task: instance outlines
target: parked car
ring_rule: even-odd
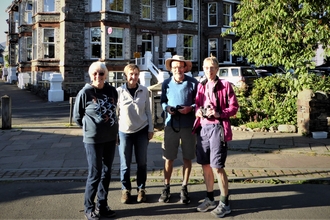
[[[317,69],[309,69],[308,72],[310,74],[314,74],[318,76],[323,76],[321,77],[325,76],[329,76],[329,72],[325,71],[327,70]]]
[[[268,71],[263,69],[255,69],[255,71],[259,77],[264,77],[271,76],[274,74]]]
[[[329,76],[330,76],[330,66],[322,65],[318,66],[316,66],[314,70],[314,71],[318,70],[316,71],[321,71],[325,73],[324,75]]]
[[[219,68],[218,75],[220,79],[224,79],[231,83],[234,86],[242,88],[246,85],[251,88],[253,85],[254,80],[258,79],[259,78],[257,74],[254,69],[249,66],[222,66],[220,67]]]
[[[275,74],[286,74],[286,72],[283,68],[275,66],[261,66],[253,68],[257,71],[258,70],[263,70],[268,72],[272,74],[272,75]]]

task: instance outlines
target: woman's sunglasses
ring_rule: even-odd
[[[93,74],[95,77],[98,73],[99,76],[104,76],[104,72],[94,72]]]

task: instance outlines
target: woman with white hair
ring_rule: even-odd
[[[108,192],[111,176],[111,171],[115,153],[118,129],[118,123],[116,113],[116,104],[118,99],[118,95],[116,89],[107,83],[106,80],[108,73],[107,67],[101,62],[93,62],[89,68],[89,75],[91,79],[91,83],[87,83],[79,92],[76,98],[74,109],[74,119],[77,124],[83,128],[83,141],[86,152],[88,167],[88,175],[86,183],[84,204],[85,208],[85,215],[88,220],[98,220],[101,216],[107,218],[115,216],[115,212],[110,209],[107,202]],[[93,202],[97,194],[97,203]]]

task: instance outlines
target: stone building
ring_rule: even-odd
[[[218,57],[220,63],[235,63],[237,58],[230,55],[232,45],[236,39],[234,35],[230,35],[224,38],[220,36],[229,26],[236,8],[240,1],[234,0],[190,0],[186,1],[172,0],[143,0],[139,1],[121,0],[15,0],[7,7],[8,17],[8,39],[7,43],[9,58],[8,72],[13,78],[17,70],[19,75],[26,74],[29,86],[47,92],[49,76],[52,73],[60,73],[63,79],[62,86],[64,93],[65,99],[76,94],[89,79],[87,72],[89,65],[93,62],[99,60],[105,63],[109,70],[109,81],[115,83],[117,79],[121,79],[122,70],[127,63],[142,62],[148,52],[152,55],[151,61],[159,71],[163,70],[165,55],[179,54],[192,61],[193,65],[192,74],[198,73],[201,68],[203,59],[211,54]],[[149,66],[145,70],[150,71]]]

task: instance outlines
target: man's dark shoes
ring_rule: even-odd
[[[184,204],[189,204],[190,202],[190,198],[188,194],[187,186],[182,186],[182,188],[180,194],[180,202]]]
[[[169,202],[170,196],[170,188],[169,186],[165,186],[165,187],[162,191],[161,195],[159,199],[159,202],[165,202],[165,203]]]
[[[111,210],[109,206],[107,206],[103,208],[98,209],[100,208],[96,208],[95,213],[99,214],[97,215],[99,216],[107,218],[111,218],[115,216],[116,216],[116,212],[112,210]]]

